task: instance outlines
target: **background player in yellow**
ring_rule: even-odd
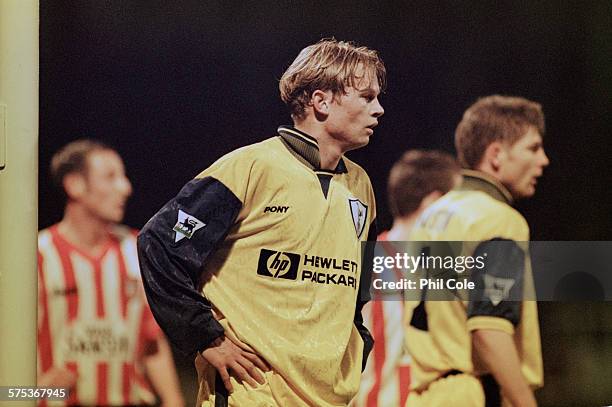
[[[139,237],[139,254],[147,295],[156,319],[173,342],[186,353],[198,353],[196,364],[200,379],[199,403],[204,406],[345,406],[358,390],[362,367],[373,342],[362,322],[361,309],[368,296],[360,296],[360,281],[369,277],[361,272],[361,242],[375,239],[375,199],[369,179],[363,169],[344,156],[345,152],[367,145],[384,111],[377,97],[385,84],[385,67],[375,51],[337,40],[324,40],[303,49],[280,79],[281,98],[288,106],[295,126],[281,126],[276,136],[227,154],[191,181],[147,223]]]
[[[363,374],[359,392],[350,407],[371,406],[404,406],[410,387],[410,359],[403,348],[404,334],[402,327],[404,316],[403,293],[399,291],[384,293],[376,289],[371,302],[365,305],[363,311],[364,323],[374,337],[374,347]],[[450,154],[439,151],[409,150],[394,164],[389,174],[387,185],[388,205],[393,216],[393,224],[391,230],[381,233],[378,237],[378,241],[406,241],[416,221],[426,208],[460,182],[459,166],[454,158]],[[395,277],[399,281],[403,276],[398,273]]]
[[[411,236],[412,240],[467,241],[482,242],[476,250],[489,253],[485,275],[481,276],[485,282],[487,297],[465,301],[422,301],[411,311],[410,322],[406,334],[406,345],[413,359],[413,386],[407,406],[494,406],[503,402],[516,406],[534,406],[536,402],[532,390],[542,385],[543,375],[536,301],[516,301],[533,286],[527,247],[529,232],[526,221],[511,205],[515,199],[528,198],[534,194],[538,178],[549,163],[543,148],[544,118],[540,105],[525,98],[497,96],[481,98],[466,111],[456,130],[455,143],[459,160],[464,168],[462,185],[444,196],[424,212]],[[502,241],[506,246],[501,253],[495,249]]]
[[[67,144],[53,156],[51,167],[53,180],[66,199],[63,220],[39,232],[38,247],[39,302],[38,339],[38,385],[70,388],[67,402],[49,402],[53,405],[105,406],[154,405],[156,401],[150,383],[160,397],[161,405],[168,407],[184,406],[169,344],[153,319],[142,289],[136,249],[136,231],[119,224],[123,219],[126,203],[133,189],[125,173],[123,161],[116,151],[101,143],[89,140],[79,140]]]

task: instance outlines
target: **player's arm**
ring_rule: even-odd
[[[39,373],[37,376],[37,387],[54,387],[71,388],[75,386],[77,380],[77,376],[71,371],[67,369],[63,368],[56,367],[52,367],[43,373]]]
[[[362,312],[364,305],[371,300],[370,293],[370,287],[372,272],[371,267],[373,254],[373,248],[369,247],[364,254],[363,265],[361,272],[359,289],[357,297],[355,310],[354,323],[364,343],[362,362],[362,371],[365,369],[368,357],[374,345],[374,338],[364,324]],[[368,234],[368,242],[375,242],[377,235],[376,219],[374,219],[370,226]]]
[[[468,305],[468,328],[471,332],[474,360],[482,366],[483,370],[491,373],[500,387],[502,395],[510,401],[513,406],[536,406],[535,398],[522,373],[520,358],[513,339],[514,329],[520,320],[522,303],[523,281],[525,266],[525,252],[512,240],[495,239],[482,243],[476,250],[474,256],[486,255],[486,267],[482,270],[475,270],[472,277],[478,290],[470,293],[470,301]]]
[[[242,349],[224,353],[217,344],[230,342],[224,337],[224,329],[213,316],[211,304],[200,293],[198,289],[206,260],[224,239],[235,222],[243,204],[227,186],[211,176],[192,180],[145,225],[138,237],[138,252],[141,272],[146,295],[153,314],[170,341],[183,353],[192,354],[200,352],[223,376],[231,370],[239,379],[251,382],[252,378],[246,372],[253,372],[252,355]],[[181,223],[193,227],[190,234],[188,228],[184,229],[177,225]],[[253,377],[263,383],[263,378],[256,371]]]
[[[151,354],[145,355],[143,361],[146,373],[161,401],[161,407],[182,407],[185,405],[180,388],[171,349],[165,337],[160,334],[156,340],[156,352]]]
[[[233,224],[241,205],[240,201],[220,182],[212,178],[193,179],[185,185],[174,199],[170,201],[153,216],[140,232],[138,238],[138,253],[142,277],[146,295],[152,312],[156,320],[171,341],[185,354],[192,354],[203,349],[223,335],[223,329],[213,316],[211,305],[200,293],[198,288],[205,262],[216,246],[226,235]],[[195,230],[190,237],[174,229],[179,222],[180,212],[190,219],[207,225],[199,230]],[[218,209],[227,208],[222,214]]]
[[[520,407],[535,406],[537,405],[535,398],[532,391],[525,380],[521,372],[520,361],[512,336],[505,332],[496,330],[480,329],[472,332],[472,338],[473,348],[476,353],[479,360],[494,377],[501,389],[504,396],[511,402],[512,406]]]
[[[171,349],[166,338],[161,331],[152,314],[149,307],[145,305],[142,315],[141,328],[139,335],[140,341],[140,352],[139,356],[145,369],[145,372],[155,391],[161,401],[161,405],[165,407],[174,406],[183,407],[184,403],[179,384]]]

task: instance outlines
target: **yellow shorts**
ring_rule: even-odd
[[[439,379],[431,383],[427,389],[421,392],[411,391],[407,400],[406,407],[485,407],[485,394],[481,382],[477,377],[466,374],[458,374]]]

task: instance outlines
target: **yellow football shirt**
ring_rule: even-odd
[[[278,136],[234,151],[221,158],[193,180],[146,225],[139,239],[139,248],[146,291],[154,314],[172,341],[187,351],[199,350],[223,333],[264,358],[273,367],[264,389],[233,385],[240,390],[229,396],[230,405],[265,399],[281,406],[346,406],[358,390],[363,359],[365,330],[358,322],[361,273],[361,242],[374,237],[375,201],[369,178],[361,167],[343,156],[334,171],[320,169],[317,141],[292,127],[280,127]],[[213,400],[214,378],[205,364],[200,363],[201,386],[199,399],[206,404]],[[196,279],[200,284],[203,297],[198,299],[191,283]]]
[[[483,309],[467,301],[451,301],[435,301],[411,302],[407,304],[406,345],[413,359],[412,382],[414,389],[422,390],[449,371],[457,371],[477,375],[488,373],[474,366],[472,359],[470,332],[479,329],[501,330],[513,336],[521,359],[522,372],[528,384],[535,388],[543,384],[543,372],[536,301],[504,301],[496,305],[490,304]],[[504,187],[493,179],[479,172],[465,170],[463,184],[441,198],[428,208],[420,218],[411,235],[412,241],[451,241],[484,242],[501,239],[516,242],[524,258],[522,266],[524,289],[533,291],[533,286],[528,251],[529,229],[525,220],[511,205],[511,195]]]

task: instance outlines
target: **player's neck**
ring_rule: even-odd
[[[110,223],[93,216],[81,206],[69,203],[66,207],[62,221],[58,224],[58,229],[61,235],[73,245],[86,252],[94,256],[98,255],[108,242],[110,237],[109,233]]]
[[[317,139],[319,145],[319,149],[321,165],[321,169],[331,170],[335,170],[341,158],[343,153],[337,144],[328,138],[323,137]]]
[[[319,148],[320,164],[321,169],[331,170],[335,170],[344,152],[342,150],[335,139],[328,135],[321,127],[321,126],[306,119],[299,123],[295,123],[294,127],[316,139]]]
[[[492,178],[498,182],[501,182],[500,177],[499,170],[494,167],[491,163],[484,161],[483,160],[474,170],[482,173]]]
[[[392,227],[389,231],[387,235],[387,240],[394,241],[404,241],[409,240],[409,236],[412,229],[421,212],[422,211],[418,211],[408,216],[395,218]]]

